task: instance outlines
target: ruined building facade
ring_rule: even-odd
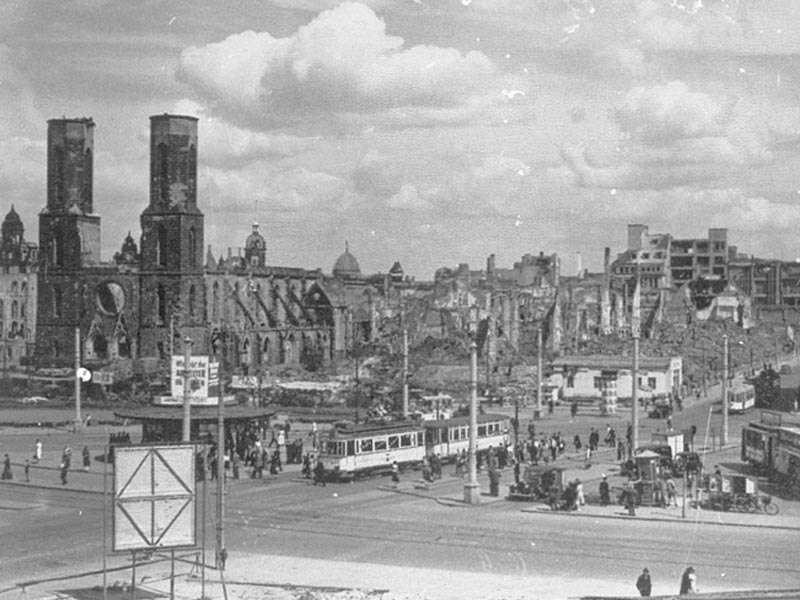
[[[90,119],[55,119],[48,122],[47,201],[39,216],[39,263],[34,246],[24,244],[15,224],[4,224],[4,256],[25,257],[14,269],[28,277],[39,270],[35,282],[18,280],[14,294],[29,293],[35,300],[35,308],[13,309],[15,314],[36,319],[36,355],[45,364],[71,365],[74,360],[77,337],[83,361],[99,363],[145,358],[162,359],[184,352],[184,338],[191,340],[193,354],[209,354],[223,358],[226,366],[245,373],[257,373],[274,367],[307,363],[319,366],[344,357],[357,340],[373,338],[381,314],[385,314],[391,292],[403,275],[399,264],[377,284],[361,274],[357,263],[348,250],[336,261],[332,277],[318,270],[270,266],[267,262],[267,245],[256,224],[245,242],[243,255],[214,259],[210,249],[204,253],[204,216],[197,199],[197,119],[191,116],[162,114],[150,118],[150,199],[140,216],[141,235],[138,244],[129,232],[112,262],[100,260],[100,215],[93,198],[93,148],[95,123]],[[22,339],[30,329],[24,320],[19,320],[14,334]],[[15,306],[12,300],[2,302],[4,309]]]

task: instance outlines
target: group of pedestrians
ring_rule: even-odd
[[[679,588],[679,595],[692,595],[698,593],[695,570],[692,566],[688,566],[684,571],[681,577]],[[650,597],[652,592],[652,581],[649,569],[645,567],[642,572],[636,580],[636,587],[639,593],[643,597]]]
[[[41,465],[43,457],[43,443],[37,438],[34,445],[34,451],[31,459],[25,459],[23,466],[24,481],[30,484],[31,465]],[[62,452],[58,468],[62,485],[68,484],[68,474],[72,465],[72,450],[67,444]],[[0,476],[0,480],[14,480],[11,458],[9,454],[5,453],[3,461],[3,468]],[[85,445],[81,453],[82,467],[86,473],[90,470],[92,461],[91,454],[89,447]]]

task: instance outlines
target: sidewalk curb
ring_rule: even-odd
[[[731,527],[764,528],[771,529],[795,531],[800,531],[800,527],[797,526],[742,523],[729,523],[704,519],[698,520],[693,520],[688,517],[685,519],[668,519],[639,515],[633,516],[617,514],[599,514],[576,511],[558,511],[527,509],[520,509],[520,512],[547,515],[574,517],[631,520],[668,523],[695,524],[705,524]]]
[[[8,485],[22,487],[41,489],[48,489],[62,491],[67,491],[88,494],[96,494],[101,495],[105,493],[103,491],[91,490],[72,487],[69,487],[69,484],[60,486],[39,484],[31,482],[7,480],[0,482],[0,485]]]

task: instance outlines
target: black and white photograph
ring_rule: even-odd
[[[617,600],[643,597],[772,600],[800,598],[800,258],[800,15],[800,2],[790,0],[3,0],[0,8],[0,600]]]

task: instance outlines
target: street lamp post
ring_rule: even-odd
[[[222,572],[225,567],[225,559],[227,554],[224,541],[224,520],[225,472],[226,440],[224,418],[224,402],[222,368],[222,364],[218,361],[217,370],[218,389],[217,456],[217,524],[217,551],[216,556],[217,568]]]
[[[184,340],[184,359],[183,382],[183,407],[182,442],[190,442],[191,436],[191,401],[189,385],[190,379],[190,367],[192,340],[187,336]]]
[[[469,479],[464,488],[464,501],[466,504],[475,505],[480,503],[480,488],[477,478],[476,449],[477,431],[477,344],[473,341],[470,346],[471,369],[470,370],[470,401],[469,424],[468,463]]]
[[[722,426],[721,443],[723,447],[727,445],[728,441],[728,377],[729,357],[728,338],[727,334],[723,334],[723,355],[722,392]]]
[[[537,398],[536,411],[539,418],[541,418],[542,412],[542,381],[543,359],[542,355],[543,351],[543,342],[541,324],[537,330]]]
[[[408,418],[409,410],[409,399],[408,376],[408,330],[404,326],[403,333],[403,371],[402,375],[403,377],[402,400],[402,412],[403,418]]]

